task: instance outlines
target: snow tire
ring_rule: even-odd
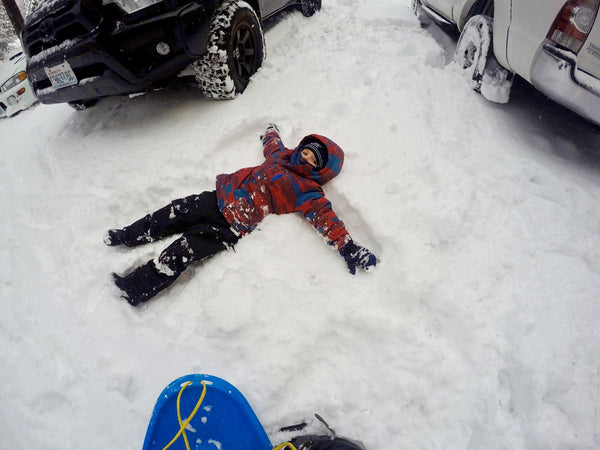
[[[320,10],[322,5],[322,0],[300,0],[300,8],[303,15],[307,17],[313,16],[316,12]]]
[[[193,64],[195,78],[205,96],[212,99],[231,99],[242,93],[248,85],[250,78],[262,64],[266,54],[262,27],[254,9],[247,2],[240,0],[225,0],[216,10],[211,21],[207,51],[202,57]]]
[[[513,74],[499,64],[493,53],[493,21],[491,17],[484,15],[475,15],[468,20],[460,35],[455,52],[455,61],[472,89],[483,94],[487,99],[500,103],[507,103],[510,89],[512,84]]]

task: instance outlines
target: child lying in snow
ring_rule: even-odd
[[[216,190],[175,200],[168,205],[122,229],[111,229],[105,233],[104,242],[111,246],[123,244],[130,247],[153,241],[177,233],[183,233],[182,237],[173,242],[160,255],[123,277],[113,274],[115,284],[122,291],[122,295],[132,306],[146,301],[173,283],[190,263],[205,259],[236,244],[240,237],[251,232],[266,215],[300,212],[343,257],[351,274],[355,274],[357,268],[368,270],[375,268],[377,259],[369,250],[354,243],[344,225],[331,208],[331,204],[324,195],[321,185],[333,178],[341,171],[344,157],[342,149],[328,138],[314,134],[304,137],[296,149],[288,149],[282,144],[277,127],[271,123],[262,137],[265,160],[261,166],[242,169],[232,174],[217,175]]]

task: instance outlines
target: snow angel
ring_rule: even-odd
[[[216,191],[209,191],[179,199],[121,229],[112,229],[105,232],[104,241],[109,246],[124,245],[132,247],[182,232],[181,237],[168,246],[158,257],[137,268],[125,276],[113,275],[115,283],[130,304],[135,305],[146,301],[171,284],[193,262],[205,259],[236,244],[241,237],[251,232],[266,215],[297,212],[303,215],[311,224],[344,259],[351,274],[355,274],[357,268],[368,270],[375,268],[377,259],[369,250],[354,243],[344,225],[332,209],[331,204],[324,195],[321,185],[338,175],[342,168],[344,157],[342,149],[328,138],[314,134],[304,137],[296,149],[288,149],[283,145],[277,127],[271,123],[261,138],[263,144],[265,160],[260,166],[242,169],[232,174],[221,174],[216,177]]]

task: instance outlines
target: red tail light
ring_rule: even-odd
[[[597,15],[600,4],[600,0],[568,0],[559,13],[548,33],[547,37],[559,45],[575,53],[579,52],[593,25]]]

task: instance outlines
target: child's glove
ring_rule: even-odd
[[[341,257],[343,257],[348,267],[349,272],[353,275],[355,275],[357,267],[366,271],[371,271],[376,267],[377,260],[374,254],[364,247],[357,245],[351,240],[340,250]]]
[[[262,141],[266,135],[267,134],[274,131],[278,133],[279,134],[280,132],[276,124],[271,123],[271,124],[268,125],[263,135],[260,136],[260,140]]]

